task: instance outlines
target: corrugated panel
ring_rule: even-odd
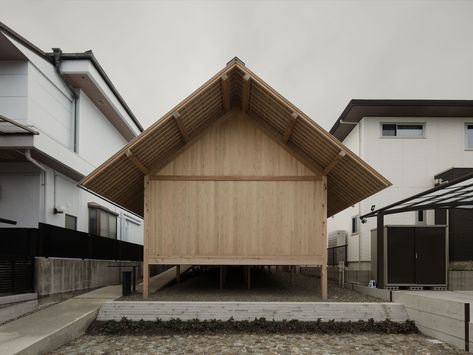
[[[278,140],[303,161],[314,172],[319,173],[333,161],[342,150],[347,153],[328,174],[328,216],[332,215],[387,187],[390,183],[345,147],[341,143],[306,116],[245,67],[238,62],[234,62],[218,73],[200,88],[116,154],[82,181],[82,185],[136,213],[143,215],[143,172],[125,155],[129,148],[138,161],[148,169],[158,169],[186,148],[186,138],[190,141],[197,139],[212,123],[225,114],[225,102],[229,102],[232,109],[241,108],[245,93],[244,75],[251,77],[249,82],[247,114],[264,125],[270,131],[272,137]],[[287,142],[282,139],[292,126]],[[180,121],[180,128],[173,116],[176,112]],[[294,114],[299,117],[293,126]],[[229,96],[225,99],[225,90]]]

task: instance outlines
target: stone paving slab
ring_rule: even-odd
[[[463,352],[452,347],[447,344],[419,335],[398,335],[365,333],[367,334],[342,334],[338,335],[312,334],[268,335],[246,334],[192,335],[154,336],[95,336],[85,335],[58,349],[51,354],[207,354],[240,354],[244,353],[261,354],[400,354],[463,354]]]

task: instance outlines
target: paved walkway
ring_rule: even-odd
[[[0,327],[0,354],[36,354],[50,351],[75,338],[83,334],[88,325],[94,320],[100,307],[104,302],[115,299],[121,296],[121,286],[107,286],[91,292],[87,293],[81,295],[31,314],[6,324]]]

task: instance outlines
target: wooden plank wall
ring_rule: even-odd
[[[149,228],[148,253],[150,263],[186,264],[237,264],[322,265],[325,253],[325,232],[326,196],[324,181],[316,176],[306,167],[255,126],[242,114],[235,117],[210,130],[199,140],[154,176],[150,176],[148,195],[149,211],[147,228]]]

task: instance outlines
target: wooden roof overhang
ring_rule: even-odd
[[[328,216],[333,215],[383,189],[390,186],[390,182],[357,156],[248,69],[236,57],[223,69],[187,98],[133,140],[81,181],[81,186],[112,201],[137,214],[143,216],[143,195],[144,175],[158,171],[200,137],[212,125],[230,115],[232,110],[240,110],[250,117],[252,121],[297,158],[317,175],[327,175],[328,183]]]

